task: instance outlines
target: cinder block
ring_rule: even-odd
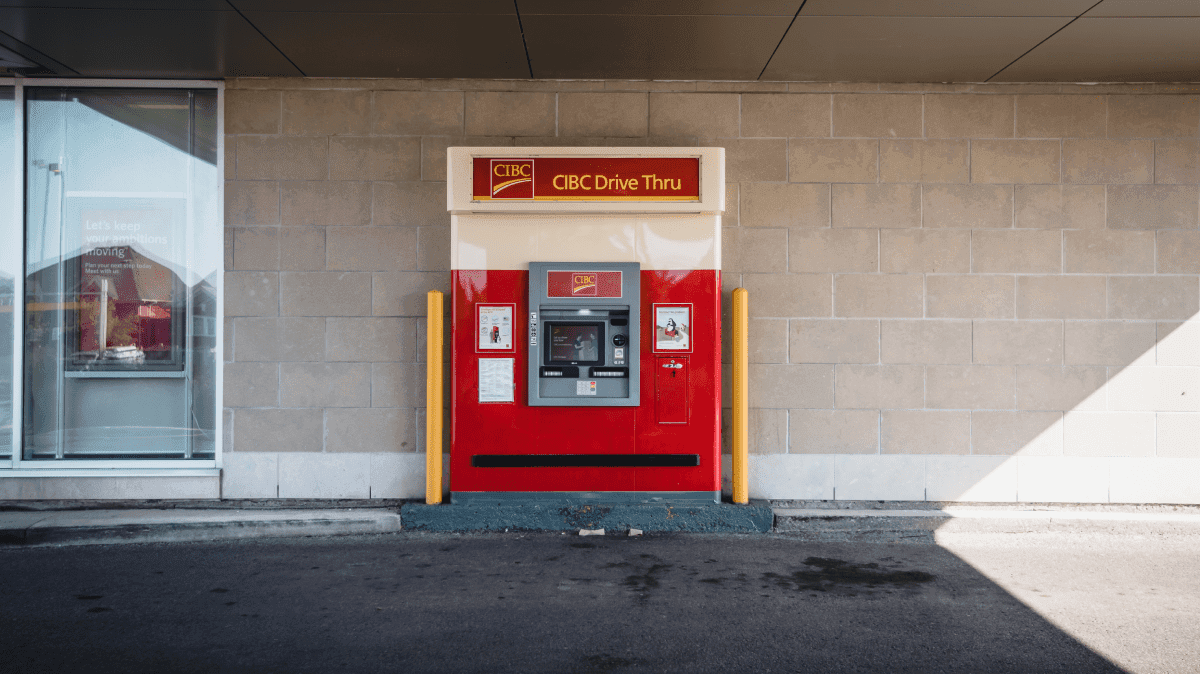
[[[1015,368],[1016,407],[1021,410],[1096,411],[1105,409],[1107,373],[1104,366],[1023,366]]]
[[[280,275],[280,313],[285,316],[360,316],[371,315],[372,280],[370,274],[347,272],[285,272]]]
[[[353,454],[279,455],[279,498],[347,498],[364,499],[370,497],[370,453],[357,453]]]
[[[694,136],[712,138],[737,138],[739,131],[739,98],[738,94],[718,93],[655,93],[649,93],[649,135],[654,136]]]
[[[1002,95],[925,94],[924,126],[926,138],[1011,138],[1013,134],[1014,105],[1012,96]]]
[[[1015,190],[1015,227],[1020,228],[1053,229],[1103,229],[1105,225],[1105,187],[1100,185],[1016,185]]]
[[[739,216],[741,208],[740,199],[740,186],[736,183],[727,183],[726,186],[725,198],[726,208],[722,218],[722,225],[729,227],[734,227],[741,225]]]
[[[726,148],[726,179],[731,182],[746,181],[786,181],[788,177],[788,141],[784,139],[721,139],[702,143],[707,146],[717,146]]]
[[[754,319],[750,321],[748,335],[750,362],[763,363],[783,363],[788,362],[788,321],[784,319]]]
[[[555,136],[555,94],[540,92],[466,92],[465,97],[465,134],[483,136]]]
[[[834,461],[832,456],[812,455],[756,455],[750,457],[749,474],[749,494],[751,498],[774,499],[813,499],[828,500],[834,497]]]
[[[747,137],[829,137],[831,130],[831,103],[829,94],[746,94],[741,97],[741,135]]]
[[[1050,230],[980,230],[972,233],[972,260],[974,273],[1056,273],[1062,271],[1062,233]]]
[[[225,132],[229,134],[280,134],[282,111],[282,94],[278,91],[259,91],[228,89],[225,93]]]
[[[750,408],[777,409],[807,408],[828,409],[833,408],[833,365],[797,364],[750,364],[748,373],[750,381],[749,404]]]
[[[1154,268],[1154,232],[1082,231],[1066,231],[1064,235],[1065,254],[1064,259],[1065,273],[1113,273],[1118,274],[1151,273]]]
[[[225,226],[277,226],[280,222],[279,184],[275,182],[249,181],[225,181]]]
[[[1154,365],[1155,337],[1156,331],[1153,322],[1099,321],[1066,321],[1064,333],[1064,356],[1067,365],[1101,365],[1124,366],[1134,364]]]
[[[371,92],[347,90],[295,90],[283,92],[283,133],[290,135],[326,136],[331,135],[362,135],[370,132]]]
[[[793,139],[789,145],[789,180],[793,182],[813,182],[874,183],[877,177],[878,140],[828,139]]]
[[[754,454],[783,454],[788,452],[788,411],[780,409],[750,409],[748,417],[748,452]]]
[[[236,440],[235,452],[321,452],[323,447],[323,419],[319,410],[286,409],[238,409],[235,416],[234,436]]]
[[[371,407],[382,408],[409,408],[426,406],[425,389],[426,366],[417,363],[403,362],[378,362],[372,364]]]
[[[1078,95],[1029,94],[1016,96],[1016,136],[1030,138],[1105,138],[1106,97],[1102,95]]]
[[[375,362],[410,361],[414,360],[415,328],[415,318],[371,317],[367,318],[347,318],[333,319],[326,322],[326,341],[327,361]]]
[[[226,238],[233,237],[233,251],[231,264],[227,264],[226,268],[230,270],[247,271],[275,271],[279,269],[280,259],[279,233],[280,228],[276,227],[226,229]]]
[[[794,363],[877,363],[879,359],[879,320],[856,320],[798,319],[790,321],[789,360]]]
[[[416,445],[413,410],[406,408],[373,408],[369,409],[331,409],[326,411],[326,451],[331,452],[416,452]]]
[[[752,298],[749,308],[751,318],[831,317],[832,313],[832,279],[830,274],[781,274],[743,274],[742,282]]]
[[[926,460],[926,499],[934,501],[1012,502],[1016,500],[1017,482],[1016,461],[1002,457],[982,456],[928,456]]]
[[[993,185],[971,184],[967,185],[925,185],[922,191],[922,226],[929,228],[966,228],[970,229],[993,228],[1010,228],[1013,224],[1013,187],[1008,185]]]
[[[741,207],[740,222],[743,227],[813,227],[822,228],[830,226],[830,186],[826,184],[745,183],[740,188]]]
[[[428,182],[402,182],[400,183],[374,183],[372,200],[373,222],[376,226],[401,226],[406,227],[429,226],[450,226],[450,217],[446,207],[446,183]]]
[[[237,149],[238,164],[237,169],[238,178],[242,180],[325,180],[328,176],[329,138],[322,137],[238,136]]]
[[[972,324],[968,321],[924,320],[891,321],[881,321],[881,358],[884,363],[941,364],[966,364],[972,361]]]
[[[237,147],[236,136],[226,134],[224,137],[224,161],[223,180],[232,180],[236,178],[237,155]]]
[[[925,499],[925,456],[884,456],[840,455],[834,457],[835,467],[835,487],[837,500],[899,500],[920,501]]]
[[[1152,140],[1069,139],[1062,141],[1063,183],[1103,184],[1108,183],[1152,183],[1154,150]]]
[[[1060,142],[1056,140],[972,140],[971,145],[971,181],[978,183],[1058,183],[1060,175]]]
[[[870,273],[878,271],[878,229],[816,229],[793,231],[787,238],[789,253],[789,270],[795,272],[853,272]]]
[[[1114,276],[1108,278],[1108,318],[1118,319],[1186,320],[1200,312],[1200,284],[1195,276]]]
[[[300,182],[283,182],[282,187],[282,224],[290,226],[324,226],[367,225],[371,224],[371,182],[316,181]]]
[[[788,267],[788,229],[747,228],[725,227],[722,233],[722,269],[727,272],[778,273],[786,272]]]
[[[610,92],[600,93],[560,93],[558,97],[558,132],[565,136],[596,136],[645,137],[648,132],[648,94],[639,92],[621,93]]]
[[[451,265],[450,260],[451,256],[450,251],[451,245],[450,228],[445,226],[433,226],[417,228],[417,268],[421,271],[441,271],[449,274]]]
[[[1173,413],[1161,412],[1156,415],[1156,457],[1188,458],[1193,459],[1200,458],[1200,414],[1190,413]],[[1200,484],[1198,479],[1195,484]]]
[[[1108,96],[1108,137],[1113,138],[1125,137],[1146,138],[1195,137],[1200,133],[1200,96],[1127,95]]]
[[[1063,360],[1063,323],[1059,321],[974,321],[973,337],[975,363],[999,365],[1061,365]]]
[[[1200,182],[1200,141],[1184,139],[1176,140],[1155,140],[1155,182],[1161,184],[1192,184]]]
[[[224,277],[225,285],[224,293],[225,297],[224,310],[226,316],[273,316],[279,314],[279,274],[271,272],[226,272]]]
[[[230,452],[224,454],[221,475],[221,497],[225,499],[241,499],[278,498],[278,467],[277,454],[268,452]]]
[[[373,133],[384,135],[462,135],[464,123],[464,93],[452,91],[441,92],[433,91],[375,91],[374,96],[374,105],[371,116],[371,129]]]
[[[1102,276],[1053,275],[1049,276],[1017,276],[1016,307],[1017,319],[1103,319],[1106,312],[1106,278]]]
[[[1015,369],[1011,366],[973,365],[929,365],[926,371],[926,406],[935,409],[974,409],[1010,410],[1015,408]]]
[[[1107,228],[1112,229],[1196,229],[1200,199],[1200,185],[1107,185]]]
[[[369,455],[370,467],[370,498],[389,499],[401,498],[410,499],[423,499],[425,495],[425,480],[426,474],[425,457],[424,453],[373,453]],[[448,469],[448,462],[443,465]]]
[[[794,454],[877,454],[879,447],[879,412],[875,410],[791,410],[789,420],[789,431],[790,443],[788,451]]]
[[[990,318],[994,319],[1013,318],[1015,309],[1015,284],[1013,276],[972,275],[939,275],[926,277],[926,316],[930,318]]]
[[[840,317],[885,317],[890,318],[922,316],[923,279],[921,275],[891,274],[837,274],[834,278],[834,315]]]
[[[352,228],[330,228],[326,234],[327,268],[331,270],[358,271],[402,271],[415,270],[417,265],[417,230],[412,228],[390,227],[356,227]]]
[[[377,316],[425,316],[428,291],[435,289],[450,294],[450,279],[448,274],[442,273],[414,272],[373,273],[371,304],[371,314]]]
[[[1192,319],[1187,322],[1161,322],[1157,324],[1157,347],[1156,364],[1166,366],[1200,366],[1200,321]]]
[[[280,368],[280,405],[286,408],[338,407],[369,407],[371,403],[371,367],[369,363],[281,363]]]
[[[326,255],[325,237],[327,231],[322,227],[288,227],[280,229],[278,233],[279,245],[279,268],[284,271],[320,271],[325,269]]]
[[[1101,412],[1069,411],[1065,413],[1064,430],[1064,456],[1106,457],[1129,456],[1153,456],[1155,451],[1155,414],[1151,412]]]
[[[918,455],[941,454],[954,454],[965,455],[970,453],[970,413],[965,411],[902,410],[884,410],[881,414],[881,453],[886,454],[913,454]]]
[[[1122,368],[1110,368],[1107,390],[1107,408],[1111,411],[1184,412],[1200,412],[1200,367],[1144,366],[1130,366]]]
[[[421,177],[421,139],[414,137],[330,137],[329,142],[329,180],[418,181]]]
[[[324,358],[325,318],[239,318],[235,320],[236,332],[236,356],[238,361],[318,361]],[[233,341],[227,333],[226,343]]]
[[[1111,465],[1110,501],[1114,503],[1135,503],[1200,504],[1200,460],[1193,458],[1113,458]]]
[[[972,453],[976,455],[1001,456],[1030,455],[1061,455],[1063,450],[1063,413],[1059,411],[974,411],[972,415]]]
[[[832,226],[836,228],[915,228],[921,226],[921,207],[920,186],[905,184],[862,184],[844,185],[834,184],[832,188]]]
[[[971,255],[971,231],[945,230],[903,229],[905,230],[880,230],[880,271],[884,273],[966,273],[970,271]]]
[[[1104,458],[1069,456],[1017,456],[1018,502],[1049,502],[1108,503],[1110,459]]]
[[[965,183],[969,181],[969,140],[931,140],[901,139],[901,140],[880,140],[880,181],[892,183]]]
[[[833,94],[832,109],[833,137],[922,137],[923,96],[919,94]]]
[[[919,409],[924,407],[925,369],[922,365],[868,365],[838,364],[835,370],[835,406],[840,409]]]
[[[223,403],[225,407],[278,407],[278,363],[237,362],[224,364],[224,378]]]

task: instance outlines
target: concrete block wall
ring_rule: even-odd
[[[727,292],[742,285],[751,291],[752,496],[772,498],[1200,502],[1200,87],[1193,85],[914,85],[685,82],[257,79],[228,81],[226,113],[226,496],[418,496],[423,479],[424,292],[448,287],[448,216],[445,210],[445,148],[452,145],[722,146],[728,153],[723,275]]]

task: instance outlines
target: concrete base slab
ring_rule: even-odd
[[[625,534],[631,529],[653,532],[762,533],[772,531],[773,513],[766,501],[752,501],[747,505],[720,503],[697,505],[638,504],[552,505],[542,504],[520,505],[427,505],[419,504],[405,505],[400,511],[405,530],[432,531],[563,531],[586,529],[603,529],[611,533]]]

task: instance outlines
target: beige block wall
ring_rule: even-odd
[[[751,292],[751,451],[761,454],[1047,455],[1200,458],[1200,118],[1196,94],[1174,94],[1169,87],[1056,85],[824,85],[817,83],[263,79],[229,80],[226,113],[226,399],[230,452],[415,452],[423,443],[425,291],[449,288],[448,216],[445,209],[445,148],[452,145],[722,146],[728,150],[724,288]]]

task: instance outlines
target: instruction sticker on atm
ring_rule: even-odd
[[[692,330],[692,324],[690,319],[691,305],[656,305],[654,307],[655,338],[654,342],[656,351],[691,352],[690,338]]]
[[[477,327],[479,351],[513,351],[513,317],[514,309],[513,305],[478,305],[478,316]]]

